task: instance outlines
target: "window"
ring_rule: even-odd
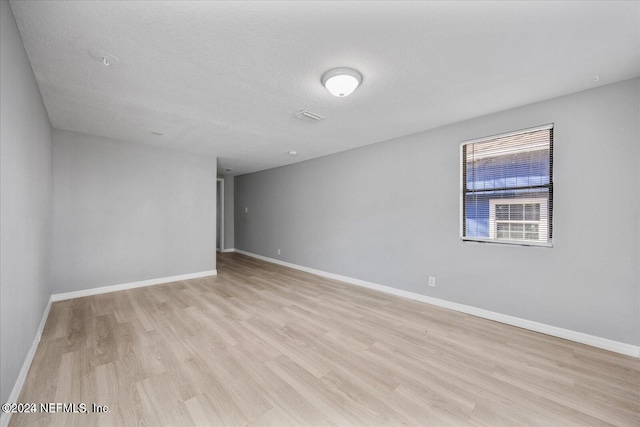
[[[540,127],[462,143],[462,191],[461,198],[462,210],[461,233],[463,240],[530,245],[551,246],[552,242],[553,162],[553,124]]]

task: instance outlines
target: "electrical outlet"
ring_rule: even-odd
[[[433,276],[429,276],[428,283],[429,286],[432,287],[436,287],[436,278]]]
[[[244,210],[245,213],[248,213],[248,207],[245,207]]]
[[[281,250],[279,249],[277,249],[277,254],[280,255],[281,254]]]

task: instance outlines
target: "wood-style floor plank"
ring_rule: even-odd
[[[90,413],[58,413],[14,414],[10,426],[188,426],[192,425],[267,426],[325,425],[336,426],[407,425],[413,426],[588,425],[640,426],[640,360],[514,327],[293,270],[237,254],[218,255],[218,276],[116,292],[53,303],[42,337],[19,401],[41,403],[84,403]],[[109,407],[107,413],[92,412],[93,404]]]

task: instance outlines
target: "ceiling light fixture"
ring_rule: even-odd
[[[294,156],[296,156],[298,154],[297,151],[292,151],[294,150],[290,151],[289,150],[288,154]]]
[[[356,70],[349,68],[337,68],[327,71],[322,78],[322,83],[333,96],[340,97],[345,97],[351,94],[362,82],[362,75]]]

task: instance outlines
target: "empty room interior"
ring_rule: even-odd
[[[243,426],[640,425],[640,1],[36,1],[0,0],[0,404],[0,426]]]

